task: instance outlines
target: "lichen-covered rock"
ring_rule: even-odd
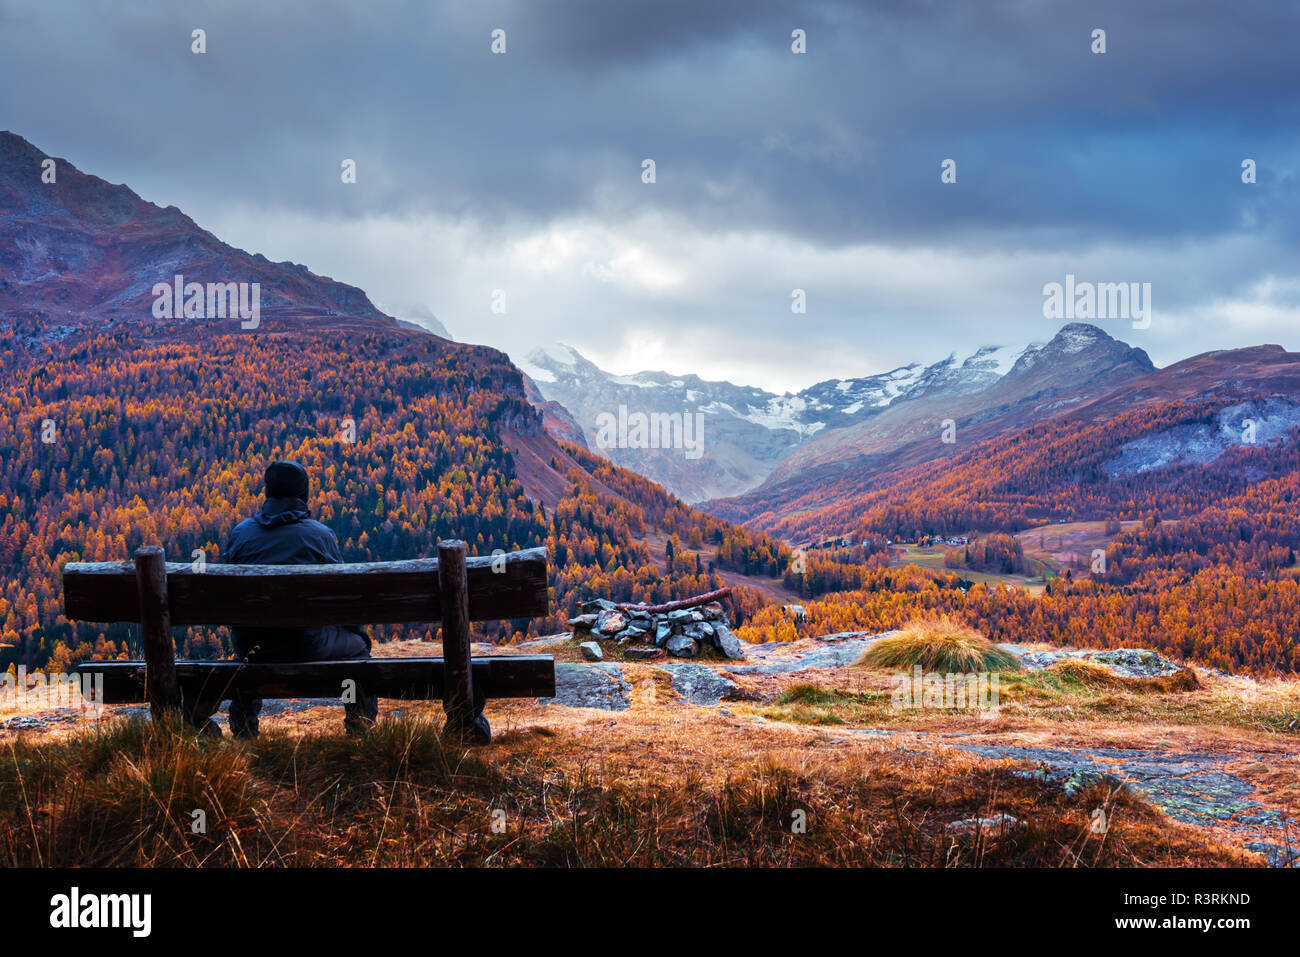
[[[579,644],[579,651],[586,660],[593,661],[599,661],[603,659],[604,655],[598,643],[593,641],[588,641]]]
[[[603,635],[612,636],[624,630],[627,626],[627,618],[621,611],[612,610],[601,613],[598,620],[597,628]]]
[[[1072,651],[1064,650],[1032,651],[1018,654],[1021,664],[1034,671],[1044,669],[1061,661],[1071,659],[1087,661],[1105,667],[1117,676],[1135,678],[1164,677],[1178,672],[1181,667],[1152,650],[1142,649],[1121,648],[1117,649]]]
[[[590,613],[599,613],[605,611],[611,611],[615,610],[617,606],[611,601],[606,599],[600,598],[583,603],[580,607],[581,612],[585,614]]]
[[[571,628],[575,630],[591,630],[596,624],[599,616],[595,614],[582,614],[569,619],[568,623]]]

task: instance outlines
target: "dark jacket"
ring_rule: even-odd
[[[239,523],[231,532],[222,559],[227,564],[332,564],[343,562],[335,534],[326,526],[310,518],[310,512],[305,502],[297,498],[279,499],[267,498],[258,514]]]
[[[334,533],[325,525],[312,519],[306,502],[296,498],[267,498],[258,514],[241,522],[232,530],[222,554],[222,561],[227,564],[261,564],[288,565],[341,563],[343,559]],[[267,655],[286,660],[312,660],[316,655],[311,651],[331,628],[289,629],[233,628],[237,654],[247,657],[259,645]],[[362,629],[352,626],[345,627],[364,637],[368,649],[371,641]]]

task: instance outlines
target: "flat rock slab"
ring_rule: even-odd
[[[17,715],[0,719],[0,731],[44,730],[62,724],[94,719],[90,712],[83,712],[79,709],[58,709],[58,711]],[[105,714],[109,713],[106,709]]]
[[[1080,749],[954,744],[955,748],[987,758],[1029,761],[1040,766],[1024,775],[1060,783],[1069,795],[1097,783],[1133,789],[1158,806],[1171,818],[1194,826],[1223,828],[1254,839],[1242,845],[1263,854],[1273,866],[1286,866],[1300,858],[1300,850],[1287,841],[1286,832],[1300,826],[1300,819],[1290,818],[1254,799],[1255,787],[1245,780],[1222,769],[1227,757],[1206,753],[1179,753],[1107,748]],[[1268,845],[1266,850],[1251,845]]]
[[[589,664],[557,662],[555,666],[556,696],[547,698],[537,698],[538,704],[556,704],[568,707],[582,707],[616,711],[627,710],[630,706],[631,685],[623,679],[621,666],[614,663],[595,663]]]
[[[810,669],[847,667],[855,663],[867,649],[885,634],[844,633],[850,637],[834,636],[836,640],[823,642],[824,647],[815,647],[791,656],[777,656],[776,652],[791,647],[788,643],[749,646],[746,657],[764,659],[752,664],[725,666],[725,672],[736,674],[753,674],[772,675],[787,674]],[[769,652],[764,651],[773,645],[777,646]]]
[[[1069,651],[1061,650],[1020,652],[1012,651],[1026,668],[1033,670],[1042,670],[1063,660],[1072,659],[1086,661],[1106,668],[1118,676],[1135,678],[1161,677],[1177,673],[1181,667],[1150,649],[1115,649]],[[1013,646],[1004,646],[1011,650]]]
[[[716,705],[724,698],[738,689],[738,685],[707,664],[683,663],[666,663],[655,667],[671,675],[671,687],[690,704],[706,706]]]
[[[555,635],[542,637],[521,642],[516,646],[521,648],[528,647],[539,647],[563,644],[569,642],[573,636],[569,633]]]

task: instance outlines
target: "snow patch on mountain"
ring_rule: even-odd
[[[1118,456],[1104,465],[1109,477],[1115,478],[1139,474],[1177,464],[1209,465],[1232,447],[1269,444],[1288,441],[1290,430],[1300,425],[1300,403],[1278,398],[1251,401],[1223,408],[1217,415],[1214,425],[1182,425],[1139,438],[1123,446]],[[1253,442],[1246,441],[1253,422]]]

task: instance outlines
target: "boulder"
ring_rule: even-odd
[[[599,616],[595,614],[582,614],[569,619],[568,623],[571,629],[590,631],[596,624]]]
[[[582,655],[586,660],[593,661],[598,661],[603,659],[603,652],[597,642],[593,641],[588,641],[580,644],[579,649]]]
[[[698,647],[694,639],[684,636],[675,636],[668,639],[665,646],[669,653],[676,657],[690,658],[696,656],[698,652]]]
[[[649,660],[658,658],[663,655],[663,650],[659,648],[648,646],[631,646],[626,649],[625,655],[630,660]]]
[[[584,614],[615,610],[617,606],[612,601],[601,598],[582,603],[579,610]]]
[[[715,627],[714,644],[726,657],[733,659],[743,658],[744,654],[740,640],[732,633],[728,627],[718,623]]]
[[[663,645],[672,633],[671,625],[665,621],[659,621],[656,626],[654,641],[656,645]]]

